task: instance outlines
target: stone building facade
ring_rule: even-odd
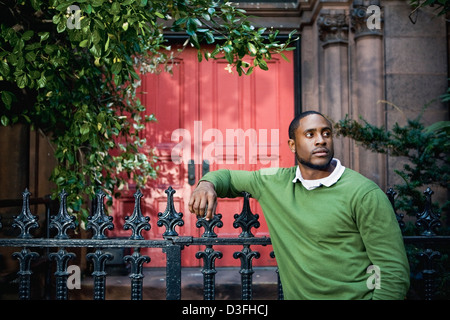
[[[415,11],[408,1],[388,0],[339,0],[335,1],[321,0],[301,0],[294,3],[256,3],[242,4],[249,13],[266,15],[257,22],[283,30],[298,29],[300,36],[298,59],[298,109],[321,111],[335,121],[342,119],[347,114],[355,120],[361,116],[373,125],[383,125],[390,129],[394,123],[405,124],[407,118],[415,118],[427,107],[422,118],[425,124],[449,119],[449,104],[440,102],[439,97],[448,89],[449,63],[448,23],[445,16],[437,16],[433,8],[422,8]],[[392,171],[402,160],[387,157],[369,152],[347,139],[337,139],[336,154],[347,166],[356,170],[375,181],[384,189],[398,182],[398,176]],[[380,11],[367,10],[370,5]]]

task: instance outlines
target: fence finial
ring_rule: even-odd
[[[184,222],[182,218],[183,214],[176,212],[174,205],[173,199],[173,195],[176,191],[170,186],[165,192],[167,195],[167,205],[165,210],[163,213],[159,212],[158,215],[159,219],[157,225],[160,227],[164,225],[166,227],[166,231],[163,234],[163,236],[178,236],[178,234],[175,230],[175,225],[183,226]]]
[[[416,227],[425,229],[421,233],[421,235],[428,236],[435,235],[435,231],[441,226],[440,217],[440,213],[435,213],[432,209],[432,205],[431,196],[434,192],[428,187],[424,192],[426,199],[424,210],[422,213],[417,213],[416,218],[417,218],[416,223]]]
[[[252,196],[247,192],[243,192],[244,200],[242,212],[234,215],[235,220],[232,227],[236,228],[241,227],[242,231],[239,237],[254,237],[251,231],[251,227],[259,228],[260,224],[258,220],[260,215],[256,214],[253,214],[250,208],[249,199]]]
[[[87,229],[92,229],[93,233],[92,239],[105,239],[108,237],[104,233],[106,229],[112,230],[114,226],[112,222],[113,218],[112,216],[107,216],[104,210],[104,200],[105,194],[101,189],[97,194],[96,213],[92,216],[88,217]]]
[[[63,189],[60,194],[60,205],[58,213],[56,216],[51,216],[50,221],[49,228],[57,229],[58,232],[54,239],[68,239],[67,230],[70,229],[75,229],[76,225],[75,224],[75,216],[68,215],[67,208],[67,204],[66,202],[68,193]]]
[[[128,238],[134,240],[139,240],[144,239],[141,233],[143,229],[149,231],[151,227],[149,222],[151,217],[144,217],[141,210],[141,199],[143,195],[141,191],[137,190],[134,195],[135,199],[135,203],[133,212],[131,216],[126,216],[124,226],[123,225],[124,230],[132,229],[132,235]]]
[[[29,199],[31,194],[26,187],[26,190],[22,193],[23,199],[23,203],[21,212],[18,216],[14,216],[14,222],[12,223],[12,227],[16,227],[20,229],[21,233],[19,234],[18,238],[26,239],[33,238],[30,232],[31,229],[39,227],[38,220],[39,217],[31,214],[29,203]]]
[[[221,221],[222,215],[220,214],[214,214],[213,218],[207,221],[205,217],[198,217],[198,219],[196,223],[196,228],[204,227],[204,232],[201,237],[217,237],[217,235],[214,231],[215,226],[216,227],[220,228],[223,226],[223,222]],[[206,212],[206,207],[205,210]]]

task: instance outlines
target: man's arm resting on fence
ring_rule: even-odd
[[[212,218],[216,208],[217,204],[217,194],[215,190],[214,184],[208,181],[204,180],[199,182],[196,188],[192,194],[189,203],[189,210],[197,216],[205,216],[205,209],[207,206],[206,219],[208,220]]]
[[[211,219],[214,215],[217,204],[217,197],[226,198],[224,197],[231,198],[241,196],[243,191],[248,191],[255,199],[259,193],[258,183],[260,174],[259,171],[240,171],[236,170],[232,171],[224,169],[207,173],[200,181],[192,194],[189,203],[189,210],[199,216],[205,216],[205,208],[207,208],[206,213],[206,218]]]

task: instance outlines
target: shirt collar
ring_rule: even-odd
[[[313,180],[307,180],[302,177],[301,172],[299,167],[297,165],[296,175],[292,182],[295,183],[299,180],[307,190],[312,190],[319,187],[323,185],[329,187],[337,182],[342,175],[345,169],[341,164],[339,160],[334,157],[331,162],[335,164],[335,168],[331,174],[325,178]]]

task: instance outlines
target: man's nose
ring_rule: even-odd
[[[315,143],[317,145],[325,145],[326,143],[325,139],[321,136],[323,135],[317,135],[317,137]]]

